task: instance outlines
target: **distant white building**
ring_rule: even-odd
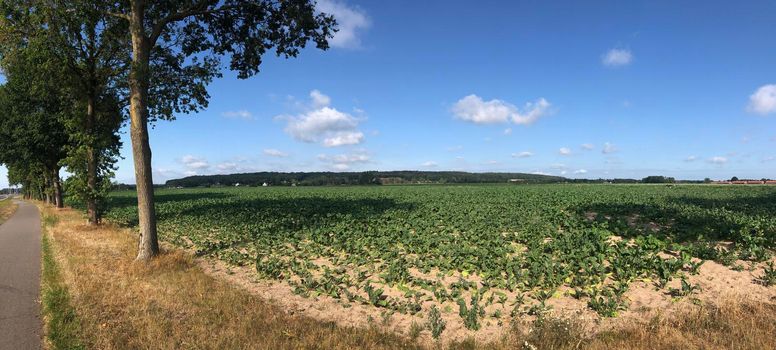
[[[265,181],[262,185],[263,187],[267,187],[268,185],[267,181],[266,183]]]

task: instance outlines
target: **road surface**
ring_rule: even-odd
[[[41,349],[41,325],[39,300],[41,256],[41,241],[40,216],[37,207],[25,202],[17,202],[19,206],[15,214],[0,226],[0,350],[10,350]]]

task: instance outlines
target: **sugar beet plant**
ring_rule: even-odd
[[[705,259],[733,264],[738,260],[757,262],[769,260],[776,242],[776,187],[662,186],[549,185],[537,186],[466,186],[398,186],[302,188],[298,187],[182,189],[159,190],[157,194],[160,236],[165,240],[235,265],[254,266],[259,276],[288,283],[297,294],[310,298],[327,297],[337,299],[345,306],[355,303],[407,314],[430,311],[434,304],[451,312],[458,302],[462,324],[476,331],[485,319],[544,313],[560,287],[566,287],[602,316],[614,316],[627,306],[626,288],[635,280],[651,280],[661,289],[680,275],[697,273]],[[132,192],[112,193],[108,219],[133,226],[136,215]],[[730,242],[724,248],[717,244],[721,241]]]

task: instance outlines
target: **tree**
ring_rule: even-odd
[[[148,127],[156,119],[173,120],[176,113],[187,113],[206,107],[208,98],[206,86],[214,77],[220,76],[220,58],[229,55],[229,68],[238,72],[238,77],[244,79],[258,73],[263,54],[274,47],[277,56],[294,57],[312,40],[319,49],[328,49],[328,40],[334,33],[335,22],[332,16],[316,13],[313,0],[163,0],[157,1],[125,0],[112,2],[105,14],[127,21],[131,38],[132,62],[129,74],[130,132],[137,190],[140,236],[138,260],[146,260],[158,254],[158,248]]]
[[[739,181],[739,178],[735,176],[734,176],[729,180],[732,181]]]
[[[61,181],[59,175],[62,160],[65,156],[69,140],[62,121],[72,115],[72,106],[60,87],[62,76],[61,67],[50,60],[43,42],[33,40],[25,43],[24,48],[2,56],[1,64],[6,77],[6,82],[0,89],[0,163],[6,164],[16,180],[24,181],[25,190],[32,189],[39,198],[45,197],[46,201],[59,207],[63,206]]]
[[[100,184],[110,177],[119,153],[120,142],[117,133],[123,121],[122,105],[126,105],[126,77],[129,67],[127,22],[104,14],[111,4],[103,1],[32,0],[26,1],[2,1],[3,21],[2,30],[3,46],[7,54],[17,50],[26,49],[25,43],[40,42],[45,44],[38,49],[45,52],[49,59],[62,67],[61,86],[56,88],[69,94],[72,102],[82,111],[63,121],[72,142],[67,151],[68,156],[63,163],[78,181],[70,181],[73,194],[86,203],[90,224],[97,224],[100,219],[99,207],[106,194]]]

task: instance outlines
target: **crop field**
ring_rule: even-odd
[[[600,319],[616,317],[629,308],[628,290],[636,283],[676,299],[692,300],[699,288],[692,278],[709,261],[732,271],[752,271],[752,283],[772,291],[776,282],[772,253],[776,245],[776,187],[763,186],[665,185],[506,185],[230,188],[157,190],[157,207],[161,239],[237,266],[249,267],[263,279],[286,284],[294,294],[311,300],[330,299],[346,309],[356,306],[377,309],[385,315],[404,315],[419,318],[434,338],[453,326],[473,333],[486,325],[496,327],[522,317],[532,317],[553,311],[553,299],[566,297]],[[135,198],[132,192],[112,193],[108,220],[130,226],[136,224]]]

